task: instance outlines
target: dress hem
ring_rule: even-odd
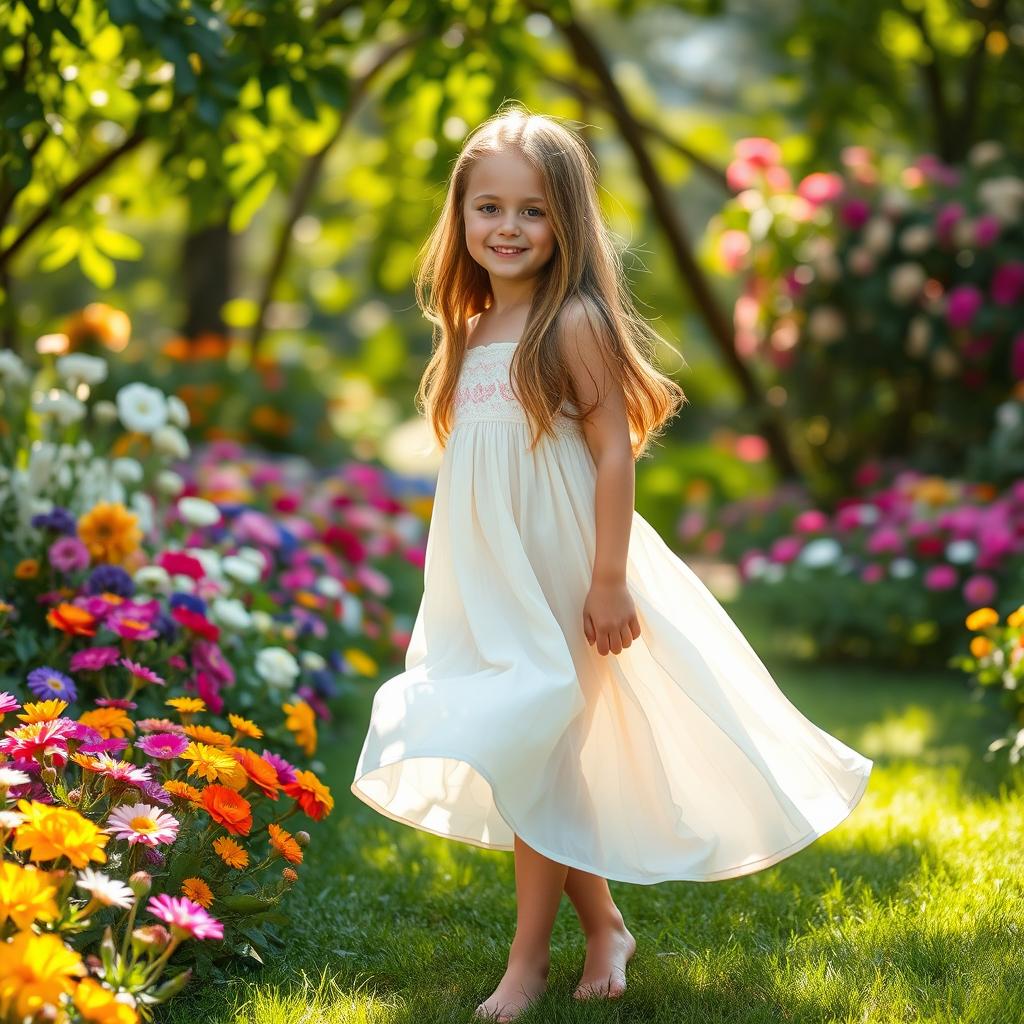
[[[502,806],[494,783],[485,771],[470,759],[446,753],[411,753],[386,764],[380,764],[361,773],[350,785],[350,791],[365,804],[389,819],[441,838],[454,840],[483,849],[514,853],[514,846],[497,843],[488,843],[478,839],[437,830],[396,814],[374,800],[358,788],[357,783],[373,772],[409,760],[420,758],[433,758],[459,761],[468,765],[489,784],[496,809],[513,833],[520,836],[530,847],[549,859],[566,866],[603,877],[610,881],[644,885],[670,881],[710,882],[745,876],[767,868],[799,851],[835,828],[848,818],[859,802],[865,791],[873,768],[873,761],[867,760],[868,767],[855,792],[840,815],[825,828],[807,833],[785,847],[757,860],[700,876],[668,874],[658,876],[632,877],[608,873],[561,854],[557,854],[531,840],[513,822],[511,817]]]

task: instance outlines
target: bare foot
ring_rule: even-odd
[[[510,959],[509,966],[494,992],[475,1009],[474,1019],[503,1022],[512,1021],[531,1003],[544,993],[547,985],[548,966],[546,962],[532,963],[517,959]]]
[[[636,949],[636,940],[623,923],[589,935],[587,939],[587,950],[583,974],[574,993],[576,999],[586,999],[594,997],[616,998],[622,995],[626,988],[626,966]]]

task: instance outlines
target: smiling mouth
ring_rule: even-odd
[[[513,255],[525,251],[525,249],[518,247],[491,246],[492,250],[500,254]]]

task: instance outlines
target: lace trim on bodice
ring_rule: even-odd
[[[499,342],[468,349],[464,357],[455,398],[455,426],[468,422],[508,421],[530,424],[525,411],[514,394],[510,378],[511,361],[517,342]],[[582,435],[582,428],[577,421],[561,414],[555,417],[553,428],[560,434]]]

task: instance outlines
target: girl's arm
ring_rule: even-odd
[[[641,634],[632,599],[626,586],[626,564],[635,497],[635,465],[632,453],[623,390],[613,367],[608,363],[581,301],[575,300],[568,304],[561,317],[560,337],[562,354],[573,377],[580,402],[588,405],[596,400],[600,403],[581,425],[597,470],[595,497],[596,545],[591,588],[584,606],[584,629],[589,643],[596,644],[599,654],[619,653]]]

